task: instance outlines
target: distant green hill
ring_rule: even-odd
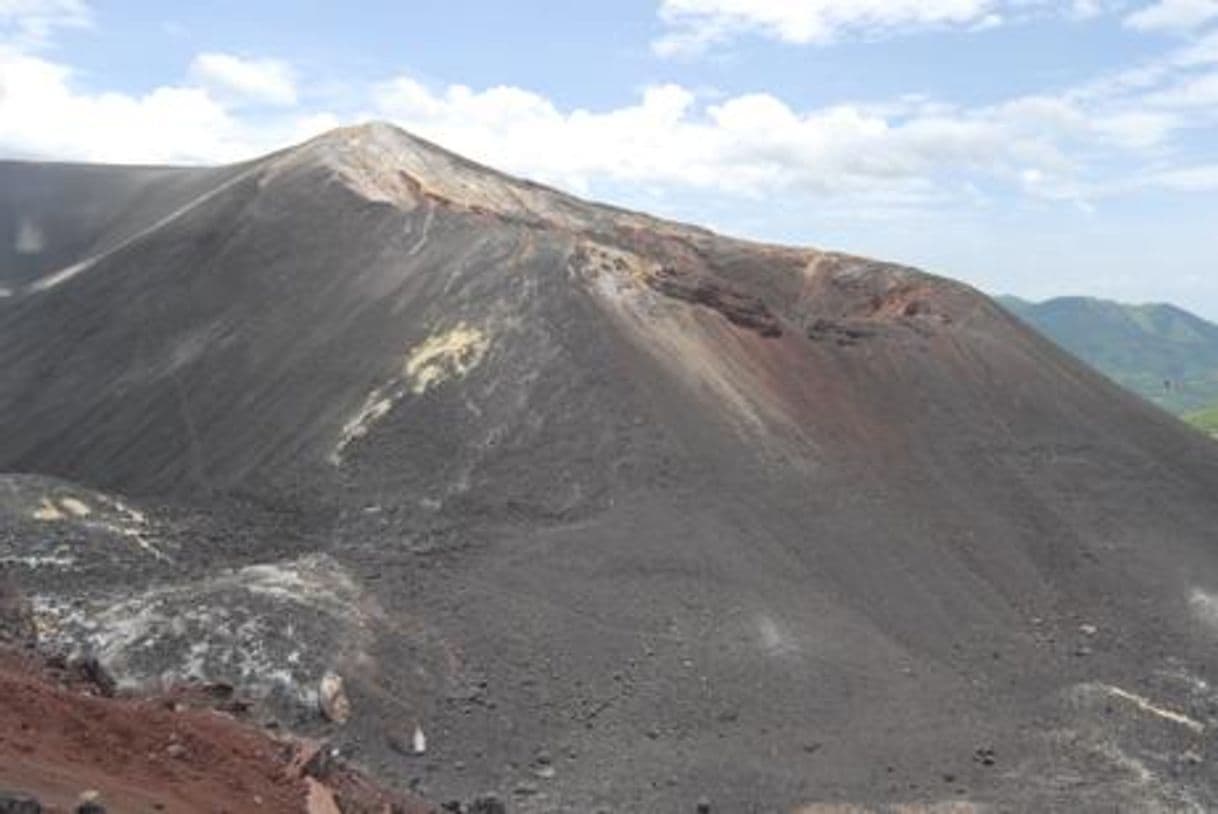
[[[1013,313],[1110,378],[1179,415],[1190,417],[1205,410],[1218,432],[1218,331],[1218,326],[1172,305],[1130,305],[1083,297],[1066,297],[1035,304],[1009,296],[998,300]]]
[[[1199,428],[1217,437],[1218,437],[1218,406],[1185,416],[1187,420]]]

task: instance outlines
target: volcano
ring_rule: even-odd
[[[1218,807],[1218,535],[1218,446],[1085,367],[970,287],[905,267],[832,252],[763,245],[592,203],[484,168],[385,124],[343,129],[247,164],[203,169],[0,163],[0,472],[0,561],[33,602],[41,647],[94,654],[125,687],[162,686],[175,679],[225,682],[263,700],[284,725],[318,732],[380,779],[444,801],[496,790],[519,812],[691,812],[703,797],[718,811],[1015,811],[1212,810]],[[345,725],[317,721],[318,687],[337,674],[351,696]]]

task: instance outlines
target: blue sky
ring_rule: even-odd
[[[905,262],[999,291],[1035,298],[1081,293],[1132,301],[1171,301],[1218,319],[1218,0],[554,0],[326,3],[269,1],[178,4],[73,0],[0,0],[0,157],[130,162],[215,163],[258,155],[339,125],[370,119],[387,119],[479,160],[589,196],[711,226],[734,235],[843,250]]]

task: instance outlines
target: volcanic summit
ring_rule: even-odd
[[[41,647],[93,653],[124,687],[149,688],[180,680],[225,682],[261,699],[292,727],[316,730],[382,780],[443,801],[498,789],[519,812],[683,812],[704,796],[720,811],[893,810],[1212,810],[1218,806],[1214,737],[1218,716],[1218,446],[1083,366],[970,287],[908,268],[826,251],[763,245],[584,201],[477,165],[385,124],[344,129],[250,163],[211,169],[0,163],[0,472],[0,562],[33,601]],[[342,726],[316,722],[317,689],[328,674],[343,677],[352,717]]]

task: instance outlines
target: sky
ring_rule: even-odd
[[[589,197],[697,223],[740,237],[846,251],[906,263],[996,292],[1032,298],[1084,294],[1134,302],[1171,302],[1218,320],[1218,0],[378,0],[350,3],[275,0],[166,3],[149,0],[0,0],[0,158],[137,163],[213,164],[250,158],[345,124],[384,119],[482,162]]]

